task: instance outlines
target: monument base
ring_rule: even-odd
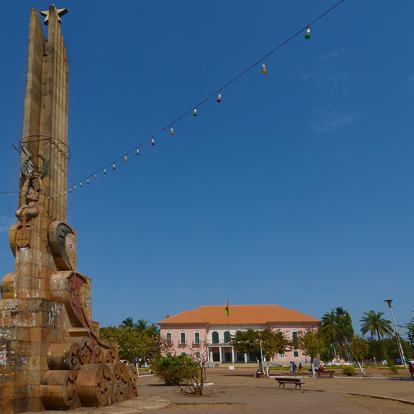
[[[45,299],[30,299],[6,299],[0,300],[0,412],[5,414],[29,411],[36,411],[44,409],[40,389],[43,377],[48,370],[48,351],[51,344],[61,342],[65,332],[71,327],[63,304]]]
[[[83,406],[102,406],[137,396],[137,376],[133,368],[120,363],[115,349],[104,345],[92,335],[91,330],[80,327],[73,327],[63,303],[45,299],[27,298],[29,299],[0,299],[0,414],[13,414],[28,411],[40,411],[46,409],[68,409]]]

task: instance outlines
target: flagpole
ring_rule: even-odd
[[[230,340],[231,352],[232,357],[231,360],[233,364],[234,362],[234,357],[233,359],[234,354],[232,345],[231,344],[231,339],[230,322],[230,315],[229,304],[229,300],[227,297],[227,304],[226,308],[227,310],[226,314],[227,313],[228,331],[230,336]]]
[[[227,311],[228,327],[230,333],[230,319],[229,304],[229,300],[227,297]]]

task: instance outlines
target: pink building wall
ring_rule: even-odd
[[[172,346],[171,353],[178,355],[182,353],[191,354],[201,350],[206,341],[206,327],[202,325],[189,325],[175,325],[171,327],[161,327],[160,332],[163,338],[167,338],[167,333],[171,333],[171,340]],[[200,346],[196,346],[194,343],[195,339],[195,334],[197,331],[200,335]],[[181,333],[184,333],[186,338],[186,343],[181,345]]]
[[[294,324],[281,324],[273,323],[268,325],[254,326],[238,326],[232,325],[228,326],[195,324],[191,325],[187,324],[180,325],[174,324],[169,325],[165,324],[161,324],[160,332],[165,339],[170,332],[171,336],[172,347],[171,352],[177,355],[185,353],[190,355],[198,351],[203,351],[207,348],[211,351],[217,352],[219,351],[223,360],[224,352],[231,353],[231,344],[224,344],[224,331],[230,331],[231,335],[235,334],[237,330],[247,330],[248,328],[257,329],[264,329],[269,327],[273,330],[279,330],[284,334],[287,339],[292,340],[293,336],[293,332],[304,333],[309,330],[314,330],[318,328],[318,323]],[[310,362],[309,358],[303,354],[300,349],[286,351],[284,355],[275,355],[272,361],[278,364],[285,365],[294,360],[297,364]],[[215,331],[219,333],[219,344],[213,344],[211,334]],[[194,345],[195,332],[198,332],[200,337],[200,346]],[[185,333],[186,343],[181,344],[181,333]],[[237,355],[233,351],[232,358],[235,364]],[[210,359],[213,355],[210,351]]]

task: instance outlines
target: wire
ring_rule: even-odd
[[[152,140],[158,135],[159,135],[173,126],[186,116],[192,113],[195,108],[198,108],[214,97],[220,92],[227,88],[245,75],[268,58],[287,45],[297,37],[303,33],[307,28],[313,25],[331,12],[343,3],[346,0],[341,0],[336,3],[327,9],[318,16],[302,27],[274,48],[262,56],[231,79],[209,94],[204,98],[163,127],[158,130],[149,137],[125,152],[121,155],[91,174],[77,181],[78,182],[83,182],[89,178],[93,177],[104,169],[111,167],[115,163],[123,159],[125,155],[129,155]]]
[[[99,173],[114,166],[119,161],[123,159],[127,160],[127,156],[135,152],[139,153],[139,148],[150,142],[154,143],[154,138],[167,130],[171,128],[185,117],[192,113],[196,109],[203,105],[212,98],[233,84],[277,52],[281,49],[286,46],[306,30],[340,6],[346,0],[340,0],[334,4],[308,23],[299,29],[282,42],[259,58],[255,62],[248,66],[236,75],[202,99],[196,104],[179,115],[173,120],[153,133],[150,137],[142,141],[119,156],[89,175],[85,176],[68,187],[70,189],[76,189],[79,182],[80,183],[86,182],[88,183],[93,181]],[[50,195],[51,198],[59,197],[62,195]],[[50,139],[51,137],[45,138]]]

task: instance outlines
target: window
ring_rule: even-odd
[[[180,343],[184,344],[185,342],[186,344],[186,336],[184,332],[183,331],[180,335]]]
[[[187,355],[184,351],[183,353],[182,351],[181,356],[186,356]]]
[[[172,337],[171,339],[171,333],[169,332],[167,332],[166,336],[166,340],[169,342],[171,342]]]
[[[249,352],[251,353],[248,353],[248,362],[255,362],[259,360],[260,360],[260,353],[253,352]]]
[[[236,361],[239,362],[245,362],[245,360],[244,353],[238,352],[236,352]]]
[[[229,343],[231,340],[231,335],[229,331],[225,331],[224,334],[224,343]]]
[[[299,355],[298,351],[294,351],[293,354],[294,357],[298,357]]]
[[[213,332],[212,333],[212,343],[217,344],[219,343],[219,333],[215,331]]]
[[[224,358],[224,362],[232,362],[232,354],[231,350],[229,353],[229,351],[225,351],[223,356]]]
[[[298,332],[294,331],[292,333],[292,339],[293,341],[297,341],[298,337]]]
[[[285,354],[283,353],[279,353],[278,356],[283,358],[284,356],[285,358]]]
[[[194,337],[194,342],[195,344],[199,344],[200,342],[200,336],[199,332],[195,332]]]

